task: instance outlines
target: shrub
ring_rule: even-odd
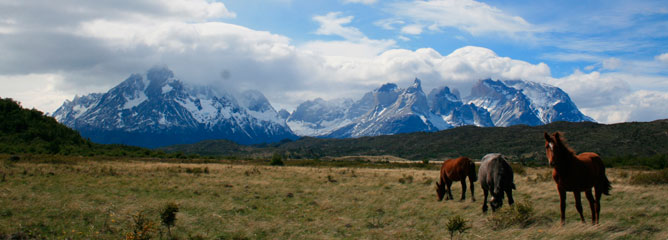
[[[507,208],[504,208],[494,213],[487,218],[488,222],[494,230],[504,229],[512,226],[517,225],[523,228],[529,225],[534,222],[534,210],[532,204],[527,199],[521,202],[517,202],[513,205]]]
[[[173,203],[168,203],[162,210],[160,215],[162,222],[162,224],[168,229],[168,233],[171,237],[171,229],[175,224],[176,218],[176,214],[179,210],[179,208],[177,204]]]
[[[412,175],[403,175],[403,177],[398,180],[400,182],[398,183],[405,184],[410,184],[412,183],[414,179]]]
[[[465,232],[469,229],[471,228],[467,223],[468,221],[462,217],[458,215],[449,218],[448,223],[447,221],[446,227],[450,234],[450,239],[453,239],[455,233],[463,234]]]
[[[278,153],[274,153],[271,160],[270,165],[275,166],[283,166],[284,164],[283,160],[282,159],[283,157]]]
[[[631,176],[630,183],[636,185],[649,185],[664,184],[668,184],[668,169],[662,169],[664,170],[641,173],[636,174]]]
[[[513,170],[514,174],[524,176],[526,175],[526,171],[525,167],[521,164],[515,163],[510,163],[511,167]]]
[[[151,239],[154,231],[155,231],[154,226],[154,222],[147,218],[142,211],[141,211],[136,214],[132,216],[133,229],[132,232],[126,234],[126,239],[141,240],[146,240]]]

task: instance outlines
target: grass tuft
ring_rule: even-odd
[[[503,208],[499,211],[495,212],[487,218],[488,223],[492,229],[497,230],[505,229],[513,226],[517,226],[523,228],[527,227],[535,221],[534,216],[534,209],[532,204],[529,200],[525,200],[517,203],[507,208]]]

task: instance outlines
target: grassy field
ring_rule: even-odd
[[[206,163],[194,164],[153,162],[124,160],[104,161],[78,161],[5,162],[0,169],[0,238],[115,239],[133,237],[146,233],[154,238],[201,239],[449,239],[448,223],[456,216],[463,218],[470,229],[453,235],[458,239],[668,239],[668,185],[630,185],[629,181],[639,171],[608,168],[608,175],[613,185],[612,195],[603,197],[600,226],[580,223],[571,193],[568,199],[566,226],[559,226],[559,199],[548,168],[516,169],[515,201],[525,208],[523,213],[510,212],[506,201],[501,212],[485,214],[481,213],[482,193],[476,182],[476,202],[471,202],[469,193],[465,202],[454,201],[436,202],[434,182],[438,176],[438,170],[410,168],[386,169],[367,168],[272,166],[253,164]],[[161,222],[161,210],[170,202],[178,205],[175,224],[169,231]],[[455,183],[453,195],[458,199],[462,188]],[[591,219],[588,205],[584,199],[585,219]]]

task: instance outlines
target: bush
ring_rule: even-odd
[[[283,157],[278,153],[274,153],[271,160],[270,165],[275,166],[283,166],[284,164],[283,160],[282,159]]]
[[[448,219],[446,226],[446,227],[450,234],[450,239],[453,239],[455,233],[458,232],[459,234],[463,234],[466,231],[471,228],[467,223],[468,221],[462,217],[458,215],[456,215]]]
[[[651,185],[664,184],[668,184],[668,169],[662,169],[664,170],[648,172],[635,174],[636,175],[631,176],[630,183],[636,185]]]
[[[141,211],[136,214],[132,216],[133,228],[132,232],[126,234],[126,239],[146,240],[151,239],[154,231],[155,231],[154,226],[154,222],[147,218]]]
[[[162,222],[162,224],[168,229],[168,233],[171,237],[171,229],[175,224],[176,218],[176,214],[179,210],[178,204],[174,203],[168,203],[162,210],[160,215]]]
[[[494,230],[498,230],[508,228],[512,226],[516,225],[523,228],[529,225],[534,222],[534,210],[532,204],[527,200],[520,202],[518,202],[508,208],[504,208],[494,213],[487,218],[488,222]]]

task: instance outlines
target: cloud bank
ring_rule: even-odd
[[[318,97],[328,99],[358,96],[390,81],[406,87],[416,77],[422,79],[425,91],[445,85],[457,88],[465,95],[476,81],[483,79],[518,79],[549,83],[563,88],[584,112],[602,122],[650,120],[667,116],[666,110],[656,106],[666,106],[667,92],[633,89],[628,82],[634,79],[648,84],[666,82],[664,78],[652,78],[642,74],[633,77],[624,74],[594,71],[589,73],[579,71],[562,78],[553,78],[548,64],[532,63],[501,56],[486,47],[465,46],[445,55],[431,48],[420,48],[415,50],[399,49],[393,39],[372,39],[350,24],[355,21],[355,17],[336,11],[311,18],[318,26],[312,34],[337,38],[339,40],[316,40],[294,45],[289,37],[265,31],[260,31],[221,21],[237,16],[222,3],[202,0],[186,1],[146,1],[115,3],[71,1],[81,7],[76,11],[49,1],[24,1],[0,4],[0,66],[1,97],[15,97],[26,106],[52,112],[66,99],[89,93],[106,91],[134,73],[141,73],[155,65],[167,65],[183,81],[232,91],[256,89],[264,93],[276,108],[294,109],[301,102]],[[475,35],[496,31],[492,24],[501,24],[503,32],[516,33],[526,31],[531,25],[519,17],[506,14],[488,5],[471,1],[459,0],[448,3],[439,1],[419,1],[417,7],[431,7],[439,9],[465,9],[475,16],[486,16],[484,22],[473,19],[433,19],[435,15],[425,9],[424,19],[436,22],[431,26],[411,22],[399,30],[407,34],[419,34],[429,28],[459,27]],[[607,69],[623,69],[626,65],[618,59],[609,59],[600,66]],[[392,28],[404,25],[402,21],[391,20],[377,23]],[[36,16],[54,7],[58,13],[42,19]],[[664,53],[656,57],[654,64],[666,64]]]

